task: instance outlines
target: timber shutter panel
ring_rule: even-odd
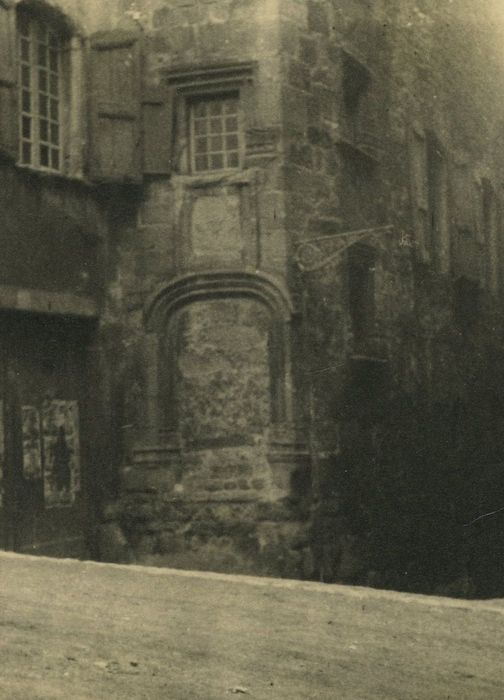
[[[91,38],[90,93],[91,116],[90,127],[89,171],[90,178],[95,181],[132,182],[139,182],[141,178],[140,110],[141,106],[140,38],[137,33],[120,30],[99,32]]]
[[[166,86],[162,85],[158,87],[146,88],[143,95],[142,104],[143,131],[142,135],[143,147],[143,173],[149,175],[169,175],[172,168],[172,145],[173,131],[172,127],[173,111],[173,90]]]
[[[0,0],[0,152],[17,160],[18,156],[18,126],[17,103],[16,58],[16,28],[14,4],[9,0]]]

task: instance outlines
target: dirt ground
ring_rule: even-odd
[[[401,700],[504,700],[504,601],[469,602],[319,584],[39,558],[0,553],[0,698],[7,700],[158,700],[213,700],[237,697],[262,699]]]

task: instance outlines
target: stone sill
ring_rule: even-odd
[[[173,185],[180,185],[194,189],[210,187],[221,185],[227,186],[231,185],[238,186],[244,186],[252,184],[256,178],[257,169],[253,168],[249,168],[244,170],[224,170],[213,173],[196,175],[194,174],[181,175],[172,174],[172,181]]]
[[[260,492],[251,489],[246,491],[242,490],[237,490],[222,492],[200,491],[185,495],[186,496],[176,493],[172,497],[165,495],[163,500],[172,503],[186,504],[189,503],[223,503],[230,502],[243,503],[267,500],[262,497]]]
[[[11,161],[14,166],[20,173],[24,173],[29,176],[35,178],[39,178],[43,181],[50,182],[54,182],[60,184],[70,183],[83,186],[83,187],[90,188],[94,187],[94,183],[88,180],[82,175],[73,175],[62,172],[36,168],[28,165],[24,165]]]

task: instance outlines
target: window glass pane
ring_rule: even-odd
[[[55,72],[59,71],[58,70],[58,52],[54,50],[50,50],[50,60],[49,65],[51,70]]]
[[[47,50],[46,46],[39,44],[38,49],[38,61],[39,65],[43,67],[47,66]]]
[[[237,134],[234,134],[226,136],[226,149],[229,150],[237,150],[238,148],[238,138]]]
[[[214,169],[219,169],[223,168],[224,164],[223,159],[223,154],[213,154],[210,156],[211,168]]]
[[[226,114],[234,114],[237,112],[238,106],[238,100],[236,99],[227,99],[225,105],[225,110]]]
[[[41,145],[40,148],[40,165],[44,167],[48,167],[49,165],[49,147],[45,145]]]
[[[213,137],[212,137],[210,141],[211,141],[210,146],[211,150],[216,151],[222,150],[223,146],[223,140],[221,136],[215,136]]]
[[[50,140],[53,145],[59,145],[59,125],[54,123],[51,123],[51,136]]]
[[[194,123],[194,130],[195,134],[199,135],[200,134],[206,134],[207,132],[207,121],[205,120],[197,119]]]
[[[23,142],[22,147],[22,163],[25,164],[30,164],[32,160],[31,153],[31,143],[25,142]]]
[[[236,117],[229,117],[227,118],[226,119],[226,131],[237,131],[238,127],[238,121]]]
[[[36,22],[36,31],[37,37],[39,41],[40,42],[45,44],[48,40],[48,35],[47,26],[44,24],[40,22]]]
[[[50,99],[50,113],[51,119],[57,121],[59,116],[58,101],[54,99]]]
[[[211,133],[218,133],[222,132],[222,120],[220,119],[215,119],[215,118],[210,120],[210,129]]]
[[[25,90],[23,90],[22,95],[22,110],[26,112],[30,112],[31,110],[31,96],[29,92]]]
[[[42,95],[39,98],[39,111],[40,115],[44,116],[48,116],[48,98]]]
[[[195,166],[197,171],[207,170],[208,168],[208,160],[207,156],[196,156],[195,161]]]
[[[41,119],[39,123],[39,136],[42,141],[48,141],[49,133],[48,124],[47,120]]]
[[[30,58],[30,44],[29,40],[25,39],[21,39],[21,60],[24,61],[29,62]]]
[[[209,111],[212,116],[218,115],[222,114],[223,106],[222,102],[220,101],[213,101],[215,102],[210,102],[209,107]]]
[[[53,169],[58,170],[60,166],[60,162],[59,151],[58,149],[51,149],[51,166]]]
[[[23,12],[19,12],[17,22],[18,30],[21,35],[26,36],[29,34],[29,18],[27,14]]]
[[[239,160],[238,153],[229,153],[227,156],[227,166],[230,167],[238,167],[239,165]]]
[[[206,138],[198,138],[196,141],[196,152],[198,153],[202,153],[206,152],[208,142]]]
[[[30,139],[31,137],[31,130],[32,120],[30,117],[24,116],[22,118],[22,137],[26,139]]]
[[[47,72],[43,69],[40,69],[38,75],[38,86],[39,90],[43,92],[47,92],[48,88],[47,76]]]
[[[21,82],[23,87],[30,87],[30,80],[31,76],[30,67],[25,65],[24,64],[21,68]]]
[[[206,115],[206,103],[204,102],[194,103],[194,116],[197,117],[205,117]]]
[[[51,95],[55,95],[56,96],[58,95],[59,87],[59,83],[58,76],[54,74],[50,74],[50,91]]]

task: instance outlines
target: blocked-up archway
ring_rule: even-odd
[[[230,438],[261,431],[270,423],[282,423],[291,419],[292,411],[290,393],[290,322],[292,309],[287,294],[268,276],[250,273],[214,272],[178,278],[155,294],[146,307],[145,321],[149,339],[151,368],[148,374],[151,385],[147,392],[151,398],[148,413],[155,428],[180,431],[189,437]]]

